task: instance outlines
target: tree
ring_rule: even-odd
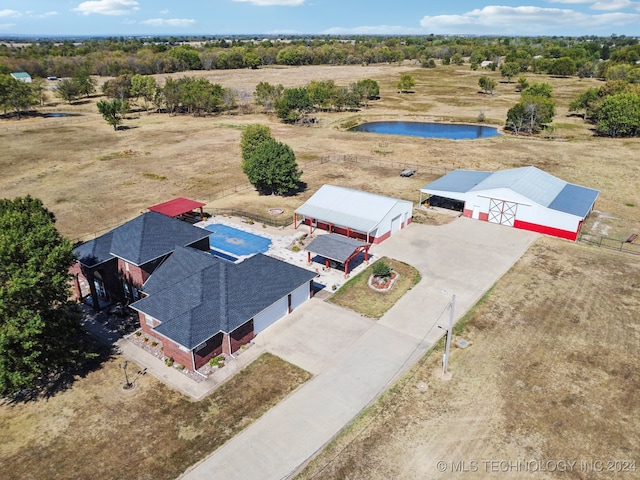
[[[589,89],[581,94],[574,100],[570,103],[569,107],[569,111],[571,112],[583,110],[583,118],[585,121],[589,115],[590,117],[593,110],[599,99],[599,89],[595,87]]]
[[[370,79],[364,79],[357,82],[356,83],[357,88],[359,88],[363,90],[365,98],[369,100],[375,99],[379,98],[380,88],[378,82],[374,80]]]
[[[45,208],[40,200],[28,196],[21,198],[0,200],[0,395],[11,394],[38,384],[91,356],[82,350],[82,330],[78,319],[68,311],[69,284],[69,269],[74,262],[71,242],[61,236],[55,227],[55,216]]]
[[[26,111],[29,107],[37,104],[38,102],[29,84],[12,78],[6,84],[7,88],[6,95],[4,99],[5,108],[8,107],[12,108],[18,117],[19,119],[22,111]]]
[[[500,69],[502,77],[506,77],[508,79],[508,83],[511,83],[511,79],[521,71],[520,67],[520,63],[516,62],[505,62]]]
[[[97,103],[97,107],[99,112],[108,123],[113,126],[114,130],[117,131],[118,127],[122,121],[122,115],[124,102],[118,99],[113,99],[109,100],[102,100]]]
[[[506,128],[511,130],[518,134],[521,132],[532,134],[537,133],[547,123],[551,122],[555,113],[555,104],[552,95],[552,88],[550,84],[546,83],[534,83],[526,89],[521,92],[521,97],[520,102],[510,109],[507,114]]]
[[[130,90],[132,97],[137,98],[142,97],[144,101],[144,107],[145,111],[148,110],[149,103],[152,102],[156,94],[158,87],[154,76],[136,74],[131,77],[131,90]]]
[[[263,106],[265,111],[270,111],[274,109],[276,102],[282,98],[284,90],[283,84],[272,85],[267,82],[261,82],[257,84],[254,94],[255,103],[258,105]]]
[[[277,115],[286,122],[295,122],[303,115],[311,110],[313,106],[312,100],[309,96],[307,88],[303,87],[297,88],[285,88],[282,97],[276,102],[275,107]]]
[[[575,61],[569,57],[561,57],[554,61],[549,72],[550,74],[558,76],[571,76],[575,74],[577,69]]]
[[[268,127],[255,124],[247,127],[243,132],[241,138],[242,162],[242,168],[249,180],[260,193],[270,193],[282,195],[297,188],[302,173],[298,168],[294,153],[290,147],[275,140],[272,136]]]
[[[482,88],[485,93],[488,93],[493,94],[493,90],[494,90],[497,84],[497,82],[493,79],[489,77],[485,76],[481,76],[478,81],[480,88]]]
[[[410,92],[413,87],[414,87],[416,83],[414,78],[409,74],[406,73],[401,75],[400,79],[397,84],[397,88],[400,93]]]
[[[72,79],[63,79],[58,82],[54,94],[66,102],[71,103],[78,98],[80,94],[78,86]]]
[[[636,93],[622,93],[608,96],[602,102],[598,108],[596,116],[596,130],[599,135],[614,137],[623,137],[636,136],[640,135],[640,94]]]
[[[71,80],[76,84],[78,90],[78,94],[87,97],[92,94],[95,93],[96,89],[97,81],[91,77],[90,72],[88,66],[84,66],[76,71]]]
[[[517,82],[516,91],[522,92],[524,90],[530,86],[526,77],[523,76],[519,78]]]

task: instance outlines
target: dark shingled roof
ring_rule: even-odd
[[[368,243],[359,241],[354,239],[335,234],[318,235],[305,249],[309,251],[320,255],[323,257],[343,263],[349,258],[358,247],[363,247],[369,245]]]
[[[144,291],[150,295],[132,304],[133,308],[162,322],[155,330],[184,347],[192,349],[221,331],[229,333],[246,323],[256,315],[316,276],[313,272],[261,254],[254,255],[237,265],[187,248],[176,248],[172,256],[157,269],[145,285]]]
[[[73,252],[80,263],[88,267],[93,267],[114,258],[114,256],[110,254],[113,235],[113,230],[103,235],[92,240],[86,242],[73,249]]]
[[[111,247],[112,254],[136,265],[141,265],[170,253],[177,247],[190,245],[209,236],[210,232],[200,228],[155,212],[147,212],[116,228],[113,232],[113,241]]]

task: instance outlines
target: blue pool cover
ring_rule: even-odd
[[[250,233],[222,224],[210,224],[204,228],[212,232],[209,238],[211,248],[237,256],[242,256],[267,252],[271,244],[271,240],[261,236]]]

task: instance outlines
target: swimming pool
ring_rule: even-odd
[[[257,253],[264,253],[268,251],[271,244],[271,240],[267,238],[247,232],[222,224],[209,224],[205,228],[213,233],[209,236],[210,248],[213,250],[219,251],[225,254],[230,254],[237,257],[249,255]]]
[[[423,137],[428,138],[439,138],[459,140],[460,139],[475,139],[500,135],[495,127],[479,125],[417,122],[391,121],[376,122],[364,123],[352,129],[351,131],[402,135]]]

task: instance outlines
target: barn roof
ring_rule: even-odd
[[[544,207],[578,216],[584,217],[589,213],[600,191],[569,183],[532,166],[494,172],[477,172],[461,170],[455,170],[426,186],[420,190],[425,193],[446,192],[457,192],[461,193],[485,191],[499,189],[508,189]]]
[[[301,206],[294,212],[298,215],[303,216],[366,233],[372,232],[391,210],[400,203],[407,204],[410,210],[413,204],[408,201],[379,195],[363,191],[325,184]]]
[[[178,197],[168,201],[148,207],[148,210],[166,215],[170,217],[175,217],[206,205],[205,203],[200,202],[182,197]]]
[[[280,299],[314,278],[316,273],[261,254],[255,255],[238,264],[231,263],[191,248],[178,247],[171,256],[156,270],[145,284],[143,290],[148,296],[132,304],[133,308],[162,322],[155,330],[183,346],[192,349],[221,331],[229,333],[241,326]]]
[[[336,234],[327,234],[325,235],[320,235],[313,240],[305,249],[309,251],[317,254],[323,257],[343,263],[350,258],[357,248],[369,246],[370,244]]]

